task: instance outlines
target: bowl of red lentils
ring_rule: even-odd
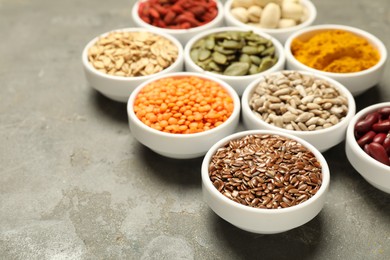
[[[246,231],[263,234],[271,234],[284,232],[301,226],[308,222],[318,215],[324,206],[329,185],[330,175],[328,164],[322,154],[312,145],[300,138],[286,133],[267,130],[250,130],[236,133],[226,137],[214,144],[205,156],[201,167],[202,189],[204,200],[213,211],[223,219],[235,226]]]
[[[345,138],[345,133],[349,123],[355,114],[356,106],[355,101],[351,93],[340,83],[330,78],[312,73],[303,71],[286,70],[268,74],[261,77],[251,83],[246,89],[241,99],[242,111],[242,120],[246,129],[264,129],[282,132],[297,136],[307,141],[317,148],[319,151],[323,152],[342,142]]]
[[[239,122],[240,110],[240,100],[233,88],[225,82],[213,77],[197,73],[183,72],[177,72],[158,76],[143,83],[133,91],[128,100],[127,109],[130,129],[133,137],[141,143],[155,152],[166,157],[181,159],[194,158],[203,156],[216,141],[235,132]]]
[[[343,25],[325,24],[307,27],[291,35],[287,40],[285,44],[286,61],[287,69],[298,70],[303,70],[332,78],[338,81],[346,87],[355,96],[361,94],[370,88],[380,83],[385,68],[387,57],[387,51],[385,46],[381,40],[372,34],[359,28]]]
[[[179,40],[184,45],[196,34],[205,30],[219,27],[223,25],[223,6],[221,2],[216,0],[173,0],[169,1],[163,0],[139,0],[133,5],[132,12],[132,17],[135,24],[140,27],[147,28],[157,29],[173,36]]]
[[[249,83],[261,75],[284,69],[285,63],[285,58],[283,46],[280,42],[271,36],[261,31],[256,31],[244,28],[232,27],[221,27],[208,30],[198,34],[191,39],[186,45],[184,49],[184,62],[186,71],[202,73],[213,76],[225,81],[235,89],[237,93],[241,96],[244,90]]]
[[[258,29],[274,37],[283,44],[292,33],[309,26],[314,22],[317,16],[317,11],[315,5],[309,0],[227,0],[224,6],[224,19],[227,26],[233,26],[251,29]]]
[[[82,53],[82,62],[86,78],[91,87],[110,99],[121,102],[127,102],[132,91],[141,83],[155,76],[173,72],[182,71],[184,63],[183,54],[183,48],[179,41],[170,35],[166,33],[143,28],[125,28],[110,31],[102,34],[96,37],[87,43]]]
[[[390,194],[390,102],[384,102],[371,105],[359,111],[350,122],[346,134],[345,150],[348,160],[357,172],[369,183],[373,186],[382,191]]]

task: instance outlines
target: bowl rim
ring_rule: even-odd
[[[363,158],[369,162],[371,164],[375,165],[375,167],[377,167],[386,171],[390,174],[390,166],[388,166],[378,161],[370,156],[366,153],[364,151],[358,144],[356,139],[354,135],[354,129],[355,125],[358,121],[369,113],[378,110],[379,108],[386,107],[390,107],[390,101],[385,101],[387,102],[382,102],[371,105],[368,106],[364,108],[357,113],[355,115],[350,122],[347,129],[346,134],[346,142],[348,142],[354,152],[358,154],[359,157]]]
[[[81,57],[82,63],[85,69],[94,74],[107,79],[114,80],[122,82],[129,82],[141,80],[146,80],[153,77],[167,73],[171,71],[176,67],[181,64],[184,59],[184,49],[182,44],[174,37],[164,32],[153,29],[144,28],[136,27],[124,27],[107,31],[96,36],[87,43],[83,49]],[[168,67],[156,73],[150,75],[140,76],[126,77],[122,76],[110,75],[106,73],[101,72],[91,65],[88,58],[88,51],[99,39],[108,35],[116,32],[146,32],[158,35],[165,38],[170,41],[176,46],[178,50],[178,54],[176,60]]]
[[[244,23],[235,18],[230,12],[232,4],[234,0],[227,0],[224,6],[225,19],[226,19],[235,24],[235,26],[254,28],[260,29],[261,30],[272,35],[273,34],[277,35],[280,34],[291,33],[292,31],[299,30],[308,26],[312,24],[316,20],[317,14],[317,10],[315,5],[309,0],[300,0],[300,3],[304,5],[307,9],[309,14],[307,19],[303,22],[297,25],[291,27],[285,28],[279,28],[274,29],[268,28],[258,28],[254,26]]]
[[[371,73],[379,69],[384,66],[388,56],[386,47],[382,41],[377,37],[371,33],[362,29],[355,27],[346,25],[336,24],[321,24],[317,25],[312,25],[295,32],[288,37],[285,43],[284,47],[285,51],[286,59],[302,69],[310,71],[316,73],[320,73],[329,77],[338,78],[349,78],[366,75]],[[316,31],[327,31],[330,30],[343,30],[352,33],[365,39],[379,52],[380,58],[378,62],[373,66],[367,69],[361,71],[355,72],[340,73],[332,72],[328,72],[320,70],[315,69],[304,64],[297,60],[291,51],[291,45],[294,39],[306,34],[312,33]]]
[[[215,18],[206,24],[199,26],[186,29],[175,29],[163,28],[152,25],[144,21],[139,17],[138,13],[138,9],[141,2],[145,2],[149,0],[137,0],[133,5],[131,12],[134,22],[138,24],[140,26],[147,28],[156,29],[172,35],[187,33],[195,33],[203,31],[213,27],[214,25],[219,23],[219,22],[223,21],[224,15],[224,11],[223,6],[221,2],[217,0],[213,0],[217,5],[217,14]]]
[[[248,130],[234,133],[221,139],[210,148],[204,157],[201,167],[202,184],[211,192],[226,204],[228,205],[250,213],[260,214],[266,214],[270,215],[298,211],[309,206],[314,202],[325,194],[330,184],[330,173],[329,166],[325,158],[320,151],[308,142],[296,136],[286,133],[270,130]],[[285,208],[271,209],[256,208],[241,204],[229,199],[216,189],[210,180],[208,167],[212,156],[222,146],[233,140],[249,135],[255,135],[258,134],[269,134],[282,136],[297,141],[303,145],[314,154],[318,161],[320,161],[322,168],[322,183],[318,191],[310,198],[308,200],[296,205]]]
[[[206,136],[217,132],[221,129],[234,122],[235,119],[240,116],[241,106],[239,97],[235,90],[226,82],[217,78],[207,75],[195,72],[175,72],[173,73],[169,73],[157,76],[146,81],[137,86],[130,95],[128,99],[127,106],[127,111],[128,115],[137,126],[141,128],[145,131],[164,137],[176,138],[181,139],[192,139]],[[196,133],[186,134],[182,134],[168,133],[154,129],[148,126],[141,121],[135,114],[133,108],[135,100],[141,90],[147,85],[155,81],[166,78],[177,77],[191,77],[191,76],[205,79],[213,81],[219,84],[223,88],[225,89],[233,101],[234,107],[231,115],[220,125],[211,129]]]
[[[242,113],[245,113],[252,121],[256,121],[260,124],[265,125],[271,129],[275,131],[279,131],[284,132],[288,134],[295,135],[299,135],[299,137],[313,136],[319,134],[325,134],[333,131],[338,128],[342,127],[350,122],[355,114],[356,110],[356,103],[354,98],[350,91],[341,83],[329,77],[311,72],[299,70],[281,70],[283,71],[278,71],[264,75],[253,81],[247,86],[241,98]],[[320,79],[327,81],[329,83],[348,99],[348,111],[345,117],[338,123],[330,127],[322,129],[310,131],[303,131],[291,130],[279,127],[272,125],[257,117],[253,112],[249,105],[249,99],[256,87],[264,78],[274,74],[284,73],[282,72],[297,72],[303,75],[308,75]]]
[[[284,67],[286,60],[284,49],[283,45],[276,38],[269,34],[261,31],[257,29],[244,28],[240,27],[228,26],[221,27],[210,29],[197,34],[188,41],[184,48],[184,58],[185,62],[189,64],[200,73],[203,73],[207,75],[216,77],[227,80],[240,79],[248,79],[255,78],[263,74],[269,73],[272,68],[279,67]],[[278,60],[273,66],[266,70],[255,74],[250,75],[236,76],[232,76],[214,73],[203,69],[196,64],[191,58],[190,53],[192,47],[196,42],[209,35],[220,32],[224,32],[226,31],[253,32],[258,35],[272,42],[278,55]]]

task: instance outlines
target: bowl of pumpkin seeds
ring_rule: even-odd
[[[203,73],[214,76],[226,82],[233,87],[241,97],[245,89],[250,83],[261,75],[277,71],[283,70],[285,65],[285,57],[282,44],[277,40],[268,34],[255,30],[233,27],[222,27],[211,29],[198,34],[187,43],[184,49],[184,63],[186,71],[193,72]]]

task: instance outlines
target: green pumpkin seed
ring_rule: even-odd
[[[227,56],[225,56],[225,55],[218,52],[214,52],[212,55],[213,60],[215,63],[222,64],[222,65],[226,64],[227,60]]]
[[[252,61],[249,55],[247,54],[241,54],[239,60],[241,62],[245,62],[251,64],[252,62]]]
[[[261,53],[266,50],[266,46],[264,45],[260,45],[257,47],[258,53]]]
[[[213,37],[210,37],[206,39],[205,43],[205,47],[210,50],[211,50],[213,49],[215,45],[215,41]]]
[[[260,65],[259,64],[258,72],[262,72],[270,68],[275,64],[275,60],[270,57],[264,57],[262,61]]]
[[[255,55],[250,55],[252,56],[247,56],[250,58],[251,62],[257,65],[261,65],[260,64],[262,60],[261,58]]]
[[[199,60],[199,54],[200,50],[198,49],[192,49],[190,53],[190,56],[193,61],[196,62]]]
[[[201,49],[199,53],[198,61],[199,59],[199,61],[203,61],[210,57],[211,55],[211,51],[210,51],[206,49]]]
[[[258,50],[258,48],[253,46],[244,46],[242,49],[242,53],[248,54],[250,55],[259,53]]]
[[[256,64],[251,64],[253,65],[250,65],[249,72],[250,75],[257,74],[258,72],[258,66],[254,65]]]
[[[228,55],[233,54],[237,51],[230,49],[230,50],[218,45],[215,45],[214,50],[215,51],[216,51],[223,54]]]
[[[242,43],[237,41],[231,40],[224,40],[221,44],[224,48],[231,49],[239,49],[243,48],[243,47]]]
[[[270,47],[261,52],[261,54],[263,57],[266,56],[273,56],[275,52],[275,47],[273,46]]]
[[[242,76],[247,75],[249,68],[249,64],[244,62],[236,62],[234,63],[233,63],[225,69],[224,74],[224,75],[235,76]]]
[[[217,72],[221,72],[222,70],[222,68],[216,63],[212,61],[208,64],[208,66],[210,69],[210,71]]]

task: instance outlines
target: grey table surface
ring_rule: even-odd
[[[81,63],[81,51],[85,44],[96,35],[113,29],[132,26],[130,11],[133,1],[19,0],[0,0],[0,133],[0,259],[390,259],[390,196],[370,186],[352,167],[347,160],[342,143],[324,153],[331,170],[331,187],[325,206],[318,216],[308,223],[291,231],[274,235],[261,235],[245,232],[220,219],[203,201],[201,191],[200,165],[203,159],[177,160],[161,157],[136,141],[129,131],[126,110],[126,105],[109,100],[92,89],[85,80]],[[315,24],[329,23],[350,25],[364,29],[379,37],[389,48],[390,44],[390,0],[331,0],[325,1],[315,0],[319,15]],[[387,64],[386,72],[379,84],[356,98],[357,110],[378,102],[390,100],[390,64]]]

